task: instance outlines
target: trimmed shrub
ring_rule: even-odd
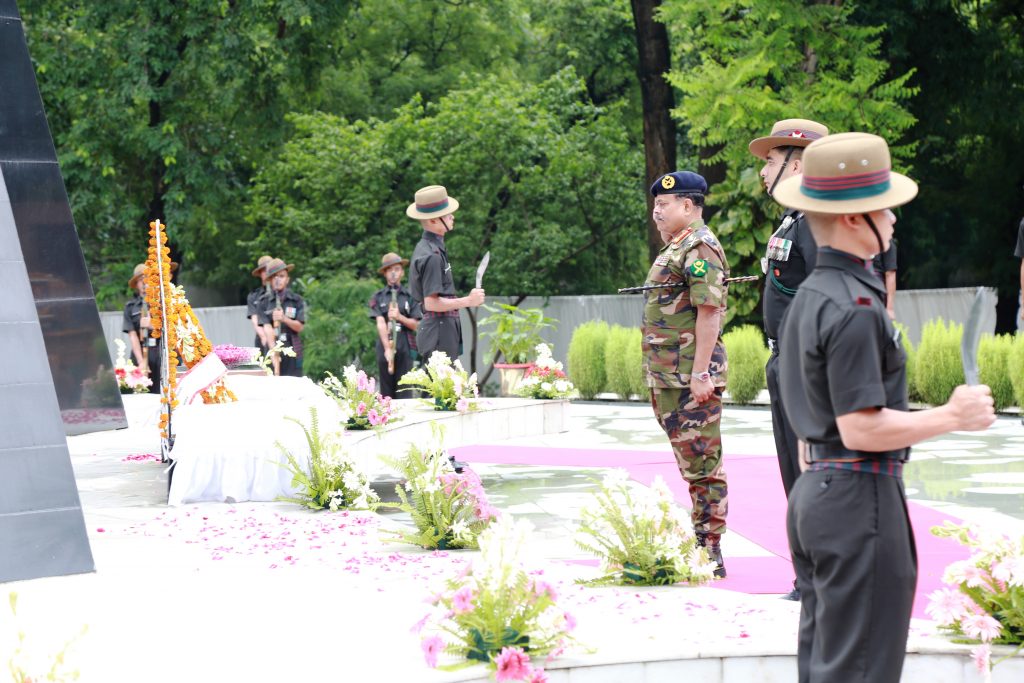
[[[605,354],[606,390],[617,394],[624,400],[628,400],[632,394],[637,394],[643,399],[646,393],[646,383],[643,372],[641,342],[641,334],[639,328],[629,328],[616,325],[610,328],[606,345]]]
[[[1024,333],[1018,333],[1013,339],[1008,357],[1007,368],[1014,394],[1015,400],[1015,404],[1024,411]]]
[[[1014,404],[1014,390],[1008,370],[1008,361],[1014,338],[1010,335],[986,336],[980,340],[978,357],[980,382],[991,387],[995,410],[1000,411]]]
[[[728,376],[726,388],[732,400],[741,404],[751,403],[766,386],[765,365],[771,352],[765,344],[761,330],[751,325],[743,325],[727,333],[723,336],[728,362]]]
[[[906,326],[898,322],[893,324],[900,331],[901,339],[901,343],[906,356],[906,379],[908,398],[909,401],[919,402],[922,400],[916,382],[916,365],[917,351],[909,337]]]
[[[304,344],[303,373],[318,382],[327,370],[339,375],[343,367],[353,363],[372,377],[377,375],[376,350],[377,328],[368,316],[367,301],[383,285],[375,281],[354,279],[345,274],[311,282],[303,293],[307,303],[307,322],[301,336]]]
[[[965,381],[961,362],[960,345],[963,332],[962,325],[952,322],[947,324],[941,317],[925,324],[922,333],[922,340],[917,352],[915,371],[915,382],[921,397],[924,402],[934,405],[944,404],[950,397],[954,388]]]
[[[568,371],[569,377],[582,397],[589,400],[605,390],[606,381],[605,362],[605,349],[610,329],[605,321],[590,321],[581,325],[574,330],[568,351]]]

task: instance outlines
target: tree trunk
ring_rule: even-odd
[[[666,26],[655,19],[655,13],[662,0],[631,0],[638,54],[637,71],[641,87],[643,111],[643,133],[645,157],[646,187],[650,186],[658,176],[675,170],[676,160],[675,126],[670,112],[675,106],[672,87],[667,80],[670,64],[669,44]],[[651,217],[654,199],[648,194],[647,242],[650,259],[654,259],[663,245],[661,237]]]

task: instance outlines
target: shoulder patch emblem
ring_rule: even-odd
[[[707,262],[703,259],[698,259],[691,264],[689,268],[692,275],[700,277],[707,274]]]
[[[859,296],[856,300],[857,305],[862,306],[871,306],[871,298],[869,297]]]

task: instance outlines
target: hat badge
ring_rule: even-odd
[[[664,189],[671,189],[675,186],[676,182],[675,178],[671,175],[667,175],[662,178],[661,184]]]
[[[790,135],[790,137],[795,138],[804,138],[805,136],[801,131],[797,130],[794,130]]]

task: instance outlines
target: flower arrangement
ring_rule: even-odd
[[[211,352],[212,348],[181,287],[171,283],[170,250],[166,245],[165,226],[157,220],[150,223],[150,235],[147,259],[145,266],[145,299],[149,306],[151,325],[151,337],[158,338],[164,336],[167,350],[167,386],[163,387],[161,401],[172,410],[176,407],[177,369],[179,358],[190,368]],[[222,403],[235,401],[236,397],[225,385],[222,379],[200,393],[204,403]],[[168,438],[169,410],[160,412],[160,432],[164,440]]]
[[[572,382],[567,379],[561,362],[555,361],[551,354],[551,347],[545,343],[539,343],[535,348],[537,359],[531,367],[527,369],[524,377],[517,385],[515,393],[521,396],[537,399],[564,399],[573,397],[576,393]]]
[[[456,410],[461,413],[478,409],[479,392],[476,373],[469,375],[463,367],[460,360],[456,359],[453,363],[444,352],[435,350],[425,368],[417,368],[405,374],[399,381],[399,385],[422,390],[431,397],[427,402],[433,405],[436,410]]]
[[[1016,650],[1006,658],[1016,655],[1024,648],[1024,538],[1015,541],[1004,535],[987,533],[947,521],[944,526],[932,528],[931,532],[938,537],[954,538],[973,551],[968,559],[950,564],[945,571],[942,582],[952,587],[936,590],[930,595],[926,613],[938,622],[941,628],[979,645],[971,652],[978,670],[984,673],[1001,660],[991,662],[991,644],[1017,644]]]
[[[298,497],[280,499],[301,504],[312,509],[328,509],[335,511],[342,509],[375,509],[379,500],[377,493],[370,487],[370,480],[367,474],[359,469],[354,461],[345,455],[341,443],[341,434],[336,432],[321,434],[316,409],[311,407],[309,427],[293,417],[286,418],[302,427],[309,450],[309,455],[305,465],[279,442],[275,443],[288,460],[283,466],[293,474],[292,486],[299,489]]]
[[[259,353],[259,349],[254,347],[240,347],[228,344],[221,344],[213,347],[213,353],[218,356],[224,365],[228,368],[233,368],[255,364],[255,360]]]
[[[409,513],[416,528],[415,532],[395,531],[393,541],[410,543],[426,548],[441,549],[476,548],[479,536],[498,515],[497,510],[490,505],[479,477],[468,467],[461,473],[456,473],[443,446],[443,428],[432,422],[434,443],[425,449],[413,444],[404,458],[398,459],[381,456],[384,462],[398,471],[405,480],[404,486],[395,486],[400,503],[387,504]]]
[[[596,507],[583,507],[576,542],[581,549],[600,557],[603,575],[586,583],[636,585],[668,585],[683,581],[693,584],[701,584],[711,580],[717,566],[698,543],[690,527],[689,515],[674,504],[672,494],[660,476],[656,476],[650,488],[631,488],[625,470],[613,470],[603,481],[596,495]]]
[[[376,381],[362,370],[357,371],[354,365],[349,365],[343,369],[343,380],[328,372],[326,379],[320,383],[320,387],[340,405],[347,418],[346,428],[354,430],[374,429],[380,432],[388,423],[396,420],[390,397],[383,396],[376,391]]]
[[[119,389],[122,394],[139,393],[147,392],[153,381],[138,367],[125,356],[126,346],[122,339],[115,339],[115,344],[117,348],[117,356],[114,366],[114,370],[118,383]]]
[[[267,376],[274,376],[274,371],[272,365],[274,356],[278,354],[285,356],[292,357],[296,356],[294,349],[290,346],[286,346],[280,339],[275,341],[274,346],[270,348],[266,354],[260,354],[258,348],[254,363],[262,369]]]
[[[427,663],[432,668],[454,670],[480,663],[489,665],[497,681],[524,681],[530,683],[542,683],[548,680],[543,668],[535,663],[544,656],[545,662],[561,654],[572,641],[571,633],[576,625],[574,616],[558,607],[555,588],[526,571],[519,557],[528,540],[533,525],[524,520],[514,521],[510,515],[504,515],[479,537],[480,555],[464,575],[446,581],[445,591],[433,599],[434,609],[414,627],[422,634],[421,646]],[[441,655],[450,655],[456,661],[448,663],[439,661]]]

